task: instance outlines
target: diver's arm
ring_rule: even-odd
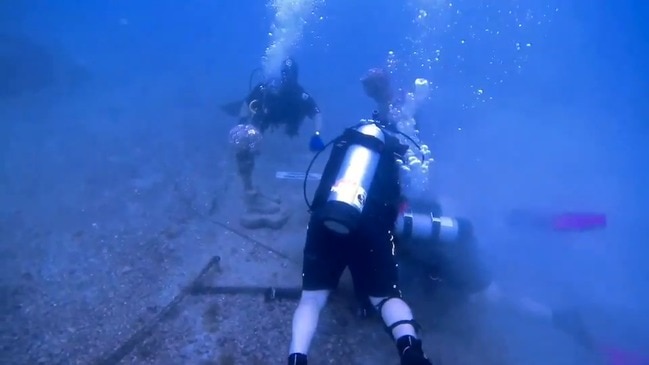
[[[243,124],[249,123],[252,117],[253,113],[253,107],[258,107],[261,100],[263,96],[263,84],[259,83],[261,84],[256,85],[244,100],[241,106],[239,113],[239,122]]]
[[[303,104],[306,111],[306,115],[313,121],[314,125],[314,134],[319,135],[322,129],[322,115],[317,103],[307,92],[302,92],[302,98]]]
[[[314,125],[315,130],[315,134],[320,134],[320,133],[322,129],[322,114],[319,112],[312,117],[312,118]]]
[[[249,103],[246,101],[244,101],[241,106],[239,114],[239,122],[243,124],[244,124],[248,123],[251,113],[249,106]]]

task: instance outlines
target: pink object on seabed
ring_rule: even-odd
[[[607,224],[607,218],[605,214],[599,213],[564,213],[553,216],[552,221],[552,229],[559,231],[581,231],[605,228]]]
[[[603,349],[602,353],[606,360],[606,365],[649,365],[649,358],[633,353],[629,353],[619,349],[615,348],[608,348],[604,350]]]

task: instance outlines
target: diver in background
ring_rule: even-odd
[[[250,122],[263,133],[268,129],[274,129],[280,126],[284,126],[286,134],[290,137],[296,137],[303,120],[307,117],[313,120],[315,129],[314,135],[319,135],[322,125],[321,113],[317,104],[310,94],[305,91],[298,81],[299,69],[294,59],[288,58],[283,61],[281,68],[281,78],[273,79],[256,85],[244,101],[239,114],[241,123]]]
[[[305,91],[298,81],[298,65],[292,58],[288,58],[283,61],[281,68],[281,78],[273,79],[256,85],[240,105],[238,112],[239,124],[231,132],[231,137],[235,130],[241,131],[245,126],[247,134],[257,133],[260,137],[268,129],[273,130],[282,126],[289,137],[296,137],[303,120],[307,117],[314,121],[314,132],[310,141],[310,150],[317,151],[325,147],[320,137],[322,122],[320,109],[311,95]],[[260,152],[255,148],[238,148],[236,152],[238,171],[243,183],[248,209],[260,214],[276,214],[280,209],[279,201],[262,195],[253,185],[252,176],[256,155]],[[224,111],[228,112],[225,106]]]

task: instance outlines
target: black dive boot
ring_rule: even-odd
[[[307,365],[307,355],[298,353],[294,353],[289,355],[288,360],[288,365]]]
[[[401,365],[432,365],[432,363],[426,356],[423,351],[422,346],[422,341],[410,335],[406,335],[399,338],[396,342],[397,347],[401,360]]]

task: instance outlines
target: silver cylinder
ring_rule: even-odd
[[[366,202],[367,195],[375,175],[378,164],[381,156],[379,152],[367,146],[360,144],[351,144],[347,149],[345,156],[342,161],[339,171],[329,193],[327,203],[337,205],[339,210],[351,210],[343,206],[351,207],[354,212],[353,215],[361,215]],[[385,142],[385,136],[382,130],[374,124],[366,124],[357,128],[358,132],[368,137],[376,138],[381,144]],[[336,232],[344,234],[348,233],[350,229],[340,222],[332,219],[324,222],[325,226]],[[353,214],[347,213],[348,217]]]
[[[418,241],[435,242],[450,243],[454,242],[458,239],[460,232],[459,225],[457,219],[449,217],[437,217],[432,214],[427,214],[406,212],[398,216],[395,226],[395,233],[402,239],[409,241]]]

